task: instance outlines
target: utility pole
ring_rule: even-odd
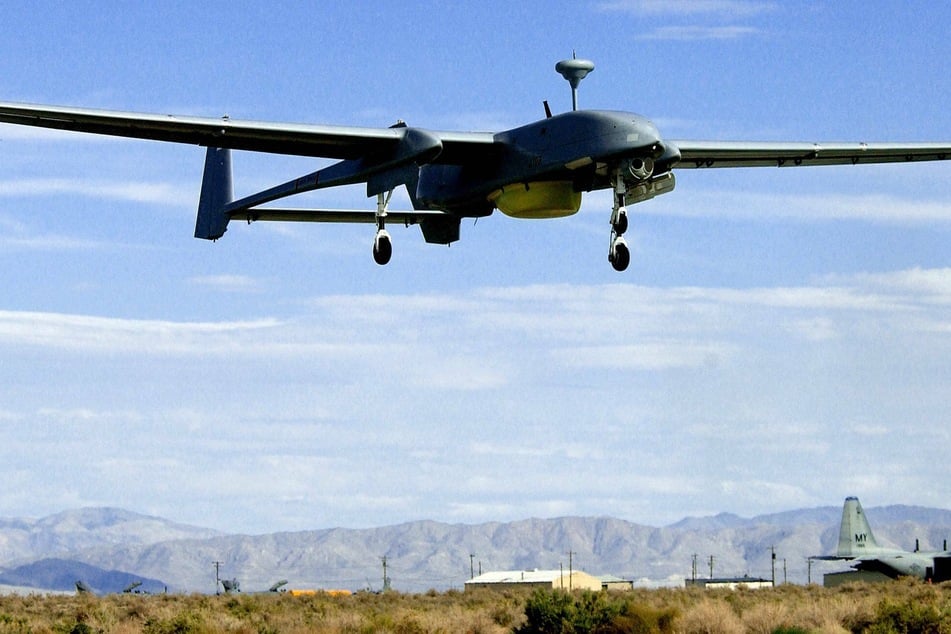
[[[775,569],[776,559],[775,546],[770,546],[771,554],[771,581],[774,588],[776,584],[775,581]]]
[[[691,578],[693,583],[696,583],[698,566],[697,567],[698,561],[698,556],[695,552],[692,556],[692,576]]]
[[[470,559],[470,580],[474,578],[474,554],[470,553],[469,555]]]
[[[812,582],[811,579],[811,571],[812,567],[813,559],[812,557],[808,557],[807,560],[807,582],[810,586]]]
[[[715,560],[714,556],[710,554],[709,561],[709,579],[713,579],[714,560]]]
[[[786,558],[783,558],[783,580],[784,586],[787,582],[787,567]]]
[[[387,557],[383,555],[382,559],[383,575],[383,591],[386,592],[390,589],[390,581],[387,575]]]
[[[572,577],[573,575],[573,557],[574,551],[568,551],[569,559],[569,593],[574,588],[572,587],[573,581]]]
[[[220,589],[219,591],[220,584],[219,569],[222,562],[215,560],[213,563],[215,567],[216,579],[216,595],[220,595]]]

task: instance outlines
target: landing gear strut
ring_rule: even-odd
[[[392,242],[389,234],[385,229],[385,221],[387,213],[386,209],[393,192],[391,189],[389,192],[377,194],[377,209],[375,215],[377,230],[373,245],[373,257],[375,262],[379,265],[385,265],[390,261],[392,254]]]
[[[611,236],[609,248],[608,259],[616,271],[624,271],[630,263],[630,251],[623,236],[628,228],[628,218],[625,204],[626,184],[619,169],[615,175],[614,194],[614,203],[611,218]]]

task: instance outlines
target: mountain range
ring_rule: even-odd
[[[0,519],[0,585],[68,592],[79,579],[99,592],[117,592],[138,581],[142,591],[216,592],[216,573],[223,579],[239,579],[243,591],[265,590],[279,579],[288,579],[290,588],[381,588],[385,567],[392,588],[409,592],[460,588],[472,573],[491,570],[573,568],[597,575],[610,574],[648,585],[675,585],[694,575],[735,576],[748,575],[792,583],[821,582],[821,573],[845,569],[845,563],[808,562],[810,556],[832,553],[836,545],[841,508],[829,506],[744,518],[730,514],[688,518],[664,527],[651,527],[609,517],[568,517],[466,525],[424,521],[367,529],[336,528],[260,535],[231,535],[113,508],[87,508],[68,511],[40,519]],[[951,510],[898,505],[865,509],[880,542],[902,548],[940,549],[951,536]]]

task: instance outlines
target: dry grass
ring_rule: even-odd
[[[495,634],[509,632],[525,623],[524,610],[529,593],[480,591],[471,594],[452,591],[444,593],[332,596],[248,595],[217,596],[195,595],[115,595],[106,597],[33,595],[0,597],[0,633],[87,634],[95,632],[165,634],[251,634],[315,632],[357,634],[393,632],[403,634],[446,633]],[[785,586],[770,590],[707,591],[699,588],[648,590],[609,594],[608,601],[624,607],[623,614],[608,632],[669,632],[673,634],[765,634],[803,632],[833,633],[852,632],[917,632],[951,634],[951,584],[931,585],[910,581],[885,584],[848,586],[832,590],[819,587]],[[637,614],[674,614],[670,622],[645,628]]]

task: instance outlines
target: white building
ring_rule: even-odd
[[[486,572],[465,582],[465,589],[487,588],[498,589],[521,588],[537,588],[575,590],[587,590],[598,591],[602,590],[602,581],[598,578],[581,571],[574,571],[570,573],[560,570],[533,570],[531,571],[506,571]]]
[[[696,579],[695,580],[685,579],[685,586],[696,586],[703,587],[707,589],[729,589],[734,590],[738,588],[754,589],[767,588],[773,587],[773,581],[765,579],[746,576],[742,577]]]

